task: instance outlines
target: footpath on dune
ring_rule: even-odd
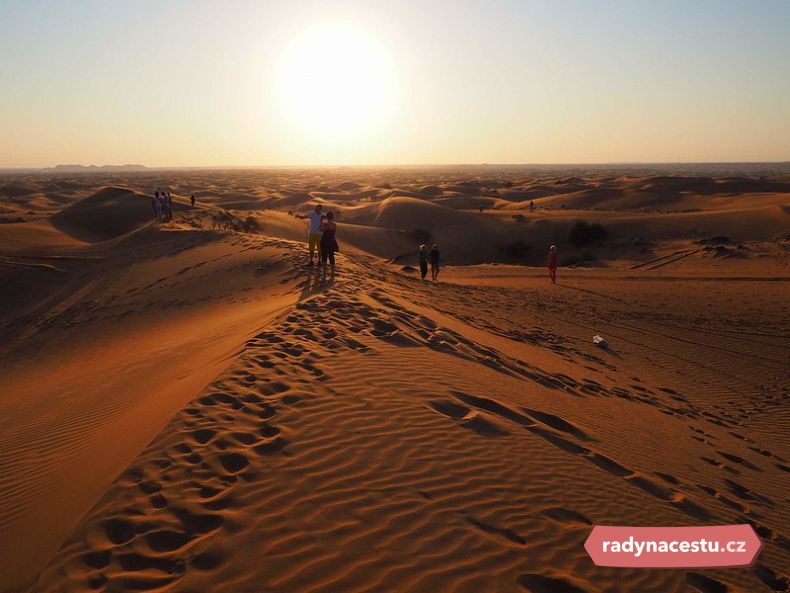
[[[77,248],[57,257],[58,271],[28,273],[18,283],[17,302],[7,302],[13,316],[4,328],[0,355],[0,543],[1,591],[14,591],[30,583],[75,526],[123,470],[179,410],[231,363],[246,340],[264,326],[269,318],[296,301],[294,258],[290,244],[274,240],[252,242],[240,234],[189,229],[169,224],[162,228],[144,227],[115,241]]]
[[[496,288],[432,285],[388,271],[364,256],[340,256],[338,276],[325,278],[296,264],[299,285],[286,284],[295,301],[249,335],[237,359],[169,422],[93,507],[40,576],[30,592],[68,592],[144,590],[232,593],[290,592],[532,592],[681,592],[697,582],[713,590],[754,591],[779,581],[790,556],[781,501],[788,460],[741,432],[737,417],[704,408],[678,384],[667,384],[659,365],[628,360],[627,352],[598,352],[537,319],[518,317],[519,297]],[[592,524],[671,525],[737,523],[752,522],[767,543],[759,564],[750,571],[706,571],[610,570],[594,567],[581,546]],[[267,245],[271,239],[244,238],[245,250]],[[304,247],[290,244],[287,253],[304,261]]]

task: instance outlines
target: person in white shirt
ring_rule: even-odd
[[[309,254],[310,258],[309,265],[312,266],[315,252],[317,248],[319,248],[322,236],[321,224],[322,212],[322,204],[317,204],[314,210],[306,215],[301,215],[297,214],[295,218],[310,220],[308,235]]]

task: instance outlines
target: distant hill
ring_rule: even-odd
[[[100,165],[102,166],[92,165],[87,166],[76,164],[61,164],[54,167],[46,168],[45,170],[60,172],[99,172],[118,171],[122,172],[135,171],[143,171],[147,169],[145,166],[137,164],[111,165]]]

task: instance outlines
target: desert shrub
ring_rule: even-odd
[[[574,223],[570,230],[568,239],[571,244],[578,247],[606,240],[609,234],[602,225],[597,223],[589,223],[580,219]]]
[[[244,232],[255,232],[260,230],[260,226],[257,220],[252,216],[248,216],[245,220],[241,227]]]
[[[731,244],[733,243],[729,237],[721,235],[718,235],[708,239],[701,239],[695,242],[701,245],[720,245]]]
[[[520,258],[527,257],[531,250],[531,246],[524,241],[519,240],[511,243],[503,247],[502,250],[505,254],[511,257]]]
[[[419,243],[426,244],[431,242],[432,235],[432,231],[430,229],[416,228],[413,229],[411,234],[414,239]]]

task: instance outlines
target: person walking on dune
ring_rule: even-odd
[[[332,276],[335,274],[335,253],[339,251],[339,247],[336,240],[336,224],[334,221],[334,214],[331,210],[325,216],[320,228],[322,232],[320,243],[320,260],[323,267],[323,272],[326,272],[327,260],[330,263]]]
[[[157,206],[157,202],[159,198],[159,192],[157,189],[151,199],[151,203],[155,218],[158,218]]]
[[[532,213],[535,211],[535,206],[534,201],[530,200],[529,207],[529,212]]]
[[[556,245],[551,245],[548,256],[548,272],[550,277],[553,284],[556,284],[556,278],[558,263],[557,249]]]
[[[190,198],[191,206],[193,208],[195,207],[196,199],[195,195],[193,193]]]
[[[166,211],[166,217],[167,221],[172,221],[172,198],[170,192],[167,192],[165,201]]]
[[[418,255],[421,278],[423,281],[426,278],[428,269],[428,253],[426,249],[426,245],[422,244],[419,248]]]
[[[162,221],[163,201],[163,193],[157,192],[155,200],[155,208],[156,219],[159,223]]]
[[[431,266],[432,278],[433,281],[437,281],[440,270],[441,257],[439,249],[437,244],[433,244],[432,248],[428,254]]]
[[[308,241],[310,261],[308,265],[312,266],[315,252],[319,246],[322,238],[321,222],[322,218],[322,210],[323,208],[321,204],[317,204],[312,212],[305,215],[296,214],[296,218],[309,220]]]

